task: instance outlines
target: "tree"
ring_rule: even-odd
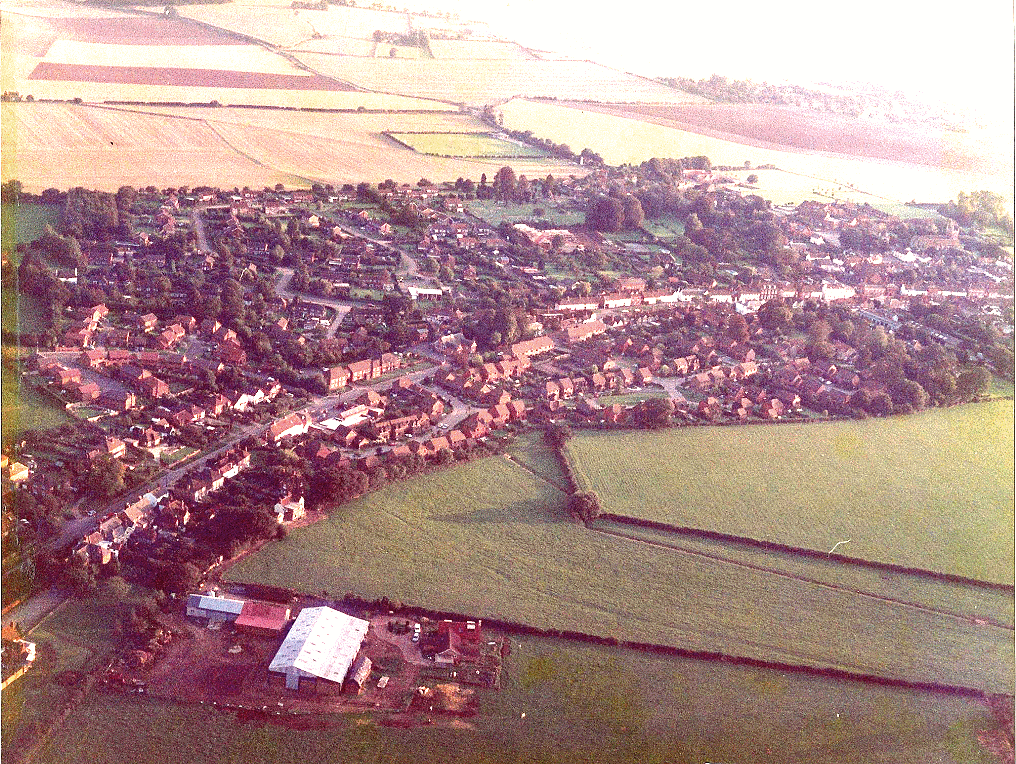
[[[975,367],[961,371],[956,380],[956,392],[963,400],[970,400],[987,393],[991,382],[991,374],[985,367]]]
[[[96,458],[88,472],[88,490],[91,495],[104,499],[111,498],[125,489],[124,480],[125,468],[123,464],[108,454],[103,454]]]
[[[575,493],[570,497],[568,507],[571,514],[578,519],[584,522],[589,522],[596,519],[601,514],[601,507],[598,495],[594,492],[585,492],[583,493]]]
[[[628,230],[633,230],[639,228],[645,219],[645,215],[640,201],[635,197],[631,195],[627,195],[622,200],[622,204],[624,216],[624,227]]]
[[[674,403],[668,398],[653,398],[644,402],[641,407],[639,418],[643,427],[650,429],[656,429],[665,427],[670,423],[670,419],[675,409]]]
[[[742,343],[748,341],[749,333],[747,322],[742,315],[736,313],[728,319],[726,330],[726,335],[733,340]]]
[[[749,184],[754,184],[758,183],[759,179],[758,174],[751,174],[747,176],[746,181]]]
[[[593,229],[606,232],[620,232],[624,228],[626,219],[624,205],[620,200],[612,197],[602,197],[595,201],[587,213],[586,222]]]
[[[492,186],[494,198],[499,201],[505,202],[514,199],[516,193],[517,181],[514,170],[508,166],[503,166],[496,174],[493,181]]]
[[[893,404],[893,408],[904,413],[909,413],[923,409],[928,403],[928,394],[918,382],[907,379],[901,379],[892,385],[889,392]]]

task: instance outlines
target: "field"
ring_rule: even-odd
[[[19,6],[4,10],[2,32],[5,55],[2,65],[3,89],[39,98],[67,100],[80,98],[87,102],[117,101],[244,104],[343,109],[441,109],[443,104],[384,94],[355,92],[351,86],[309,71],[280,54],[226,31],[212,29],[189,20],[123,15],[111,11],[93,18],[94,9],[60,5],[59,15],[41,16],[39,6]],[[287,18],[286,9],[276,8],[271,13],[278,20]]]
[[[955,197],[959,190],[977,188],[993,190],[1012,198],[1012,172],[993,173],[969,172],[955,169],[807,152],[761,148],[632,118],[603,113],[588,105],[568,106],[515,99],[500,107],[506,129],[531,130],[536,136],[566,143],[574,149],[588,147],[598,152],[609,164],[638,163],[654,157],[708,156],[714,165],[742,167],[747,160],[753,165],[770,164],[804,178],[790,189],[761,187],[761,194],[781,203],[821,197],[812,191],[815,187],[832,188],[851,185],[856,199],[870,201],[943,201]]]
[[[4,177],[18,177],[29,191],[79,184],[112,191],[124,184],[143,186],[160,177],[168,185],[270,186],[280,182],[288,187],[307,186],[314,182],[341,183],[392,179],[413,183],[421,178],[492,177],[504,160],[455,159],[431,157],[400,148],[382,134],[387,128],[408,131],[477,131],[489,129],[473,117],[451,113],[364,114],[279,111],[246,108],[158,107],[120,108],[65,104],[4,104]],[[581,174],[582,168],[555,160],[537,158],[512,161],[517,172],[531,176]]]
[[[370,90],[476,105],[499,101],[517,96],[533,97],[550,96],[565,99],[592,99],[621,102],[698,102],[698,98],[655,82],[585,61],[506,59],[495,61],[452,59],[369,59],[297,51],[296,58],[316,71]]]
[[[420,153],[431,155],[449,157],[503,158],[515,158],[524,157],[531,158],[548,156],[543,151],[519,142],[502,139],[490,134],[477,132],[459,133],[400,133],[392,132],[388,134],[394,139]]]
[[[605,511],[825,551],[841,540],[852,540],[838,551],[851,556],[1007,583],[1013,580],[1013,403],[999,402],[932,411],[914,416],[858,422],[722,429],[692,428],[655,433],[582,433],[567,444],[579,480],[600,495]]]
[[[479,715],[454,727],[440,718],[435,726],[410,729],[380,728],[372,716],[327,717],[310,729],[241,719],[232,713],[141,698],[93,694],[63,724],[36,760],[45,764],[79,763],[87,750],[89,762],[119,762],[128,750],[133,760],[183,764],[225,761],[296,763],[310,761],[385,762],[412,764],[453,761],[491,764],[557,762],[589,763],[629,761],[687,764],[714,761],[767,764],[777,759],[788,764],[887,764],[901,761],[992,762],[978,746],[977,733],[996,726],[987,708],[977,701],[937,697],[658,657],[568,642],[527,637],[513,640],[500,691],[483,696]]]
[[[1012,164],[1012,151],[1003,157],[1005,144],[985,144],[959,133],[890,124],[841,115],[823,114],[794,108],[763,104],[644,104],[615,107],[581,104],[582,108],[646,121],[674,128],[764,148],[822,152],[926,165],[970,172],[992,174]]]
[[[287,538],[241,560],[226,574],[230,580],[259,582],[306,591],[388,598],[442,610],[520,621],[546,628],[571,629],[613,637],[868,672],[1011,690],[1012,632],[1005,628],[972,625],[968,618],[867,596],[818,582],[801,580],[742,565],[588,530],[569,519],[563,507],[565,495],[547,480],[555,468],[539,450],[521,466],[498,456],[394,485],[335,510],[325,521],[292,532]]]

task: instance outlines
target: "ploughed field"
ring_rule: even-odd
[[[895,677],[1012,692],[1012,622],[1006,593],[977,593],[943,597],[944,607],[930,607],[900,590],[888,598],[879,584],[851,576],[846,587],[828,570],[810,570],[806,561],[785,576],[777,565],[746,565],[741,558],[724,559],[587,529],[568,517],[560,481],[545,453],[517,453],[521,465],[499,455],[396,484],[335,509],[329,517],[243,559],[228,571],[226,578],[341,596],[347,592],[370,598],[383,597],[434,609],[636,641]],[[972,622],[986,608],[993,623]]]
[[[997,401],[880,420],[757,427],[685,428],[653,433],[579,432],[566,447],[582,487],[596,491],[606,512],[828,552],[838,541],[851,540],[837,549],[838,554],[996,582],[1013,583],[1013,402]]]
[[[663,657],[569,641],[524,636],[511,638],[500,690],[481,693],[477,716],[451,722],[436,715],[434,726],[380,727],[378,718],[365,714],[294,721],[241,718],[237,713],[146,698],[91,693],[56,730],[35,759],[43,764],[67,764],[84,760],[100,763],[133,760],[180,764],[231,761],[301,764],[308,761],[389,762],[400,764],[546,762],[603,763],[624,761],[690,763],[722,761],[762,764],[778,761],[788,764],[895,764],[900,761],[993,762],[976,739],[983,730],[997,733],[998,726],[983,702],[715,664]]]

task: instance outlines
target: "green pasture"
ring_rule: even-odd
[[[978,744],[977,733],[998,726],[981,702],[655,656],[563,640],[511,638],[511,653],[505,660],[501,690],[482,693],[478,714],[452,726],[439,716],[435,725],[407,729],[380,725],[382,719],[368,714],[326,716],[311,729],[291,729],[279,724],[241,720],[236,713],[145,698],[92,693],[62,724],[37,757],[39,764],[106,763],[157,761],[167,764],[202,764],[222,761],[285,764],[313,761],[406,764],[515,764],[603,764],[621,762],[685,764],[728,761],[743,764],[832,764],[895,764],[901,761],[990,763],[992,759]]]
[[[1011,584],[1014,575],[1013,518],[1013,402],[1004,401],[928,411],[914,416],[832,423],[726,428],[682,428],[653,433],[581,432],[566,446],[579,481],[599,494],[605,511],[825,551],[840,541],[849,540],[839,551],[852,556]]]
[[[250,581],[339,596],[348,592],[482,617],[496,617],[546,628],[568,629],[618,638],[888,675],[1011,691],[1012,631],[976,627],[967,620],[771,573],[588,530],[568,517],[564,505],[565,495],[538,473],[553,477],[547,454],[534,454],[529,469],[498,456],[398,483],[334,510],[327,519],[294,532],[237,563],[226,576],[232,581]]]

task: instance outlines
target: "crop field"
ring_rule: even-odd
[[[985,147],[959,133],[889,124],[841,115],[827,114],[766,104],[642,104],[617,107],[583,104],[582,108],[641,120],[759,147],[831,153],[932,166],[972,172],[994,173],[1012,159],[1011,149],[1007,157],[986,155]]]
[[[585,61],[507,59],[492,61],[452,59],[436,60],[375,59],[367,60],[353,57],[301,52],[296,54],[301,61],[320,73],[372,90],[470,104],[483,104],[517,96],[551,96],[566,99],[593,99],[622,102],[673,102],[698,101],[696,97],[648,80]]]
[[[777,202],[798,201],[805,198],[820,198],[810,191],[817,186],[830,187],[853,186],[853,193],[864,194],[867,201],[942,201],[954,198],[959,190],[973,188],[992,189],[1012,198],[1012,172],[998,174],[967,171],[869,159],[834,156],[818,153],[761,148],[636,119],[603,113],[585,105],[571,107],[555,104],[515,99],[500,107],[506,128],[532,131],[536,136],[574,147],[588,147],[598,152],[609,164],[640,163],[653,157],[708,156],[714,165],[741,166],[748,160],[754,165],[772,164],[782,170],[802,175],[806,179],[793,187],[794,197],[773,197]]]
[[[389,762],[393,764],[547,762],[601,763],[627,761],[697,764],[703,761],[736,761],[745,764],[768,764],[776,759],[787,764],[888,764],[903,761],[992,762],[979,747],[977,733],[997,726],[986,706],[974,700],[938,697],[653,656],[559,640],[528,637],[510,640],[512,651],[505,663],[501,690],[483,695],[478,714],[466,723],[407,728],[381,727],[371,715],[326,717],[312,729],[240,718],[234,713],[138,697],[91,694],[58,729],[36,760],[45,764],[72,764],[87,750],[90,763],[120,762],[125,750],[136,760],[180,764],[233,761],[297,764],[308,761]]]
[[[489,134],[477,132],[459,133],[398,133],[392,132],[388,134],[394,139],[420,153],[444,157],[513,158],[525,157],[530,158],[547,156],[545,152],[520,142],[505,140]]]
[[[168,185],[266,186],[281,182],[288,187],[308,186],[314,182],[341,183],[392,179],[411,183],[421,178],[492,177],[505,160],[431,157],[398,146],[381,132],[392,127],[408,131],[484,130],[484,125],[471,116],[449,113],[358,114],[191,107],[106,107],[66,104],[3,104],[4,177],[16,177],[31,191],[78,184],[111,191],[124,184],[144,186],[154,177],[162,177]],[[517,172],[531,176],[582,174],[583,169],[555,159],[534,158],[511,161]]]
[[[292,47],[317,35],[326,40],[333,37],[370,40],[376,30],[399,33],[410,32],[405,13],[362,8],[333,6],[324,11],[303,9],[293,10],[288,3],[232,3],[228,5],[189,5],[179,9],[182,16],[263,40],[282,47]],[[420,19],[414,15],[414,27]]]
[[[430,47],[436,59],[500,60],[512,59],[534,59],[535,57],[516,43],[510,42],[475,40],[438,39],[430,41]]]
[[[1011,584],[1013,576],[1013,403],[1008,401],[964,406],[891,419],[767,427],[677,429],[659,433],[582,433],[567,444],[579,480],[600,495],[605,511],[824,551],[849,538],[841,554]]]
[[[254,186],[273,185],[279,182],[293,184],[296,179],[243,156],[219,137],[211,127],[199,120],[177,120],[110,109],[62,104],[3,104],[3,177],[20,179],[27,190],[38,192],[46,188],[81,185],[102,190],[114,190],[124,183],[142,187],[158,177],[166,185],[190,185],[201,183],[231,187],[237,184]]]
[[[443,109],[441,104],[386,94],[355,92],[349,85],[306,71],[277,53],[237,37],[184,19],[140,18],[109,13],[93,18],[89,8],[67,6],[59,17],[37,17],[35,7],[18,7],[12,12],[5,8],[1,32],[5,54],[2,66],[3,88],[35,97],[65,100],[80,98],[87,102],[123,101],[188,103],[217,101],[224,104],[272,105],[342,109]],[[273,8],[269,12],[278,19],[293,13],[291,9]],[[231,5],[227,13],[237,13]],[[302,39],[311,38],[312,29]]]
[[[484,617],[499,617],[547,628],[570,629],[614,637],[876,673],[1011,690],[1012,631],[997,626],[974,626],[968,618],[933,612],[717,560],[588,530],[568,518],[564,508],[565,495],[542,477],[502,456],[491,458],[394,485],[335,510],[325,521],[293,531],[287,538],[239,561],[226,575],[232,581],[254,581],[312,592],[355,593]],[[849,631],[835,627],[850,622]]]

